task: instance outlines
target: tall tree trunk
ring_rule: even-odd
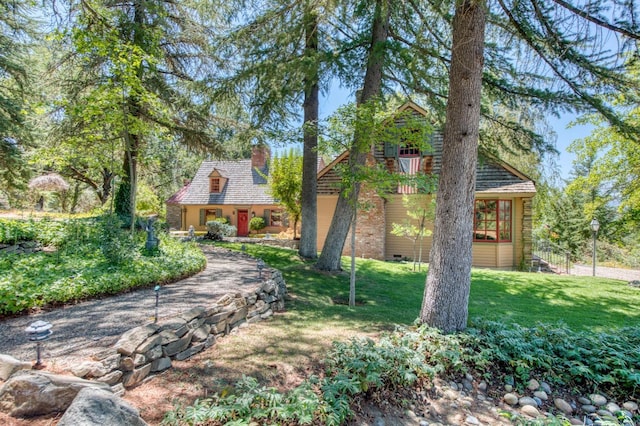
[[[453,23],[453,42],[449,89],[444,136],[441,171],[437,196],[436,214],[429,268],[420,317],[421,322],[448,332],[466,329],[468,314],[468,302],[471,278],[473,217],[479,126],[485,21],[485,2],[481,0],[458,0]]]
[[[341,256],[354,212],[359,194],[360,184],[356,182],[353,188],[342,188],[340,193],[330,227],[328,231],[322,251],[316,266],[319,270],[336,271],[341,270]],[[382,84],[382,73],[385,56],[385,43],[388,37],[389,29],[390,5],[389,0],[377,0],[373,24],[367,65],[362,92],[357,101],[360,106],[380,95]],[[363,147],[360,139],[363,132],[356,130],[350,151],[349,162],[350,173],[355,173],[357,169],[365,165],[367,156],[368,146]],[[352,197],[349,191],[353,191]],[[352,199],[357,201],[353,204]]]
[[[318,18],[315,11],[309,11],[305,17],[305,27],[306,37],[305,56],[310,59],[312,64],[305,81],[304,120],[303,130],[304,134],[301,209],[301,235],[299,253],[302,257],[313,259],[317,258],[317,167],[318,157],[317,148],[318,138],[317,129],[319,110],[319,69],[317,65],[318,41]]]

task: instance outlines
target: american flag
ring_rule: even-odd
[[[398,159],[399,171],[402,174],[411,176],[416,175],[420,168],[421,157],[402,157]],[[417,188],[413,185],[407,185],[399,184],[398,189],[398,193],[403,194],[410,194],[417,193]]]

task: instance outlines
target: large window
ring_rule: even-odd
[[[474,241],[491,242],[511,242],[512,238],[511,218],[512,214],[512,207],[511,200],[475,200],[474,223]]]

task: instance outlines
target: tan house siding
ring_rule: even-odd
[[[333,216],[337,202],[338,195],[319,195],[317,204],[318,208],[317,213],[317,239],[318,249],[321,250],[324,245],[325,241]]]
[[[402,195],[398,194],[394,194],[388,198],[386,205],[386,231],[386,240],[385,259],[390,260],[396,260],[404,258],[413,258],[413,241],[407,238],[394,235],[391,232],[393,228],[393,223],[404,223],[405,220],[411,220],[407,213],[402,201]],[[422,261],[427,262],[432,243],[432,236],[424,236],[422,243]],[[429,223],[425,229],[432,231],[432,223]]]
[[[215,210],[220,209],[222,213],[222,217],[227,219],[229,224],[237,227],[237,210],[247,210],[250,218],[254,212],[256,216],[264,217],[266,210],[281,210],[281,207],[277,205],[236,205],[232,206],[226,205],[190,205],[186,207],[185,224],[185,230],[188,230],[189,226],[193,225],[196,231],[206,231],[206,217],[205,224],[200,224],[200,209]],[[267,226],[264,230],[265,232],[278,233],[287,229],[287,226],[279,227]]]
[[[532,219],[532,198],[525,198],[523,201],[522,230],[522,249],[520,251],[522,262],[518,258],[518,264],[523,266],[526,269],[532,264],[532,232],[533,228]]]

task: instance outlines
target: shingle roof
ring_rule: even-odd
[[[166,202],[166,204],[175,205],[179,205],[186,194],[190,186],[190,183],[187,183],[169,198]]]
[[[273,197],[267,194],[267,188],[266,179],[252,168],[250,159],[245,160],[223,161],[206,161],[202,163],[180,203],[186,205],[219,205],[242,204],[277,204]],[[215,168],[220,174],[228,179],[221,193],[209,193],[209,176]]]

